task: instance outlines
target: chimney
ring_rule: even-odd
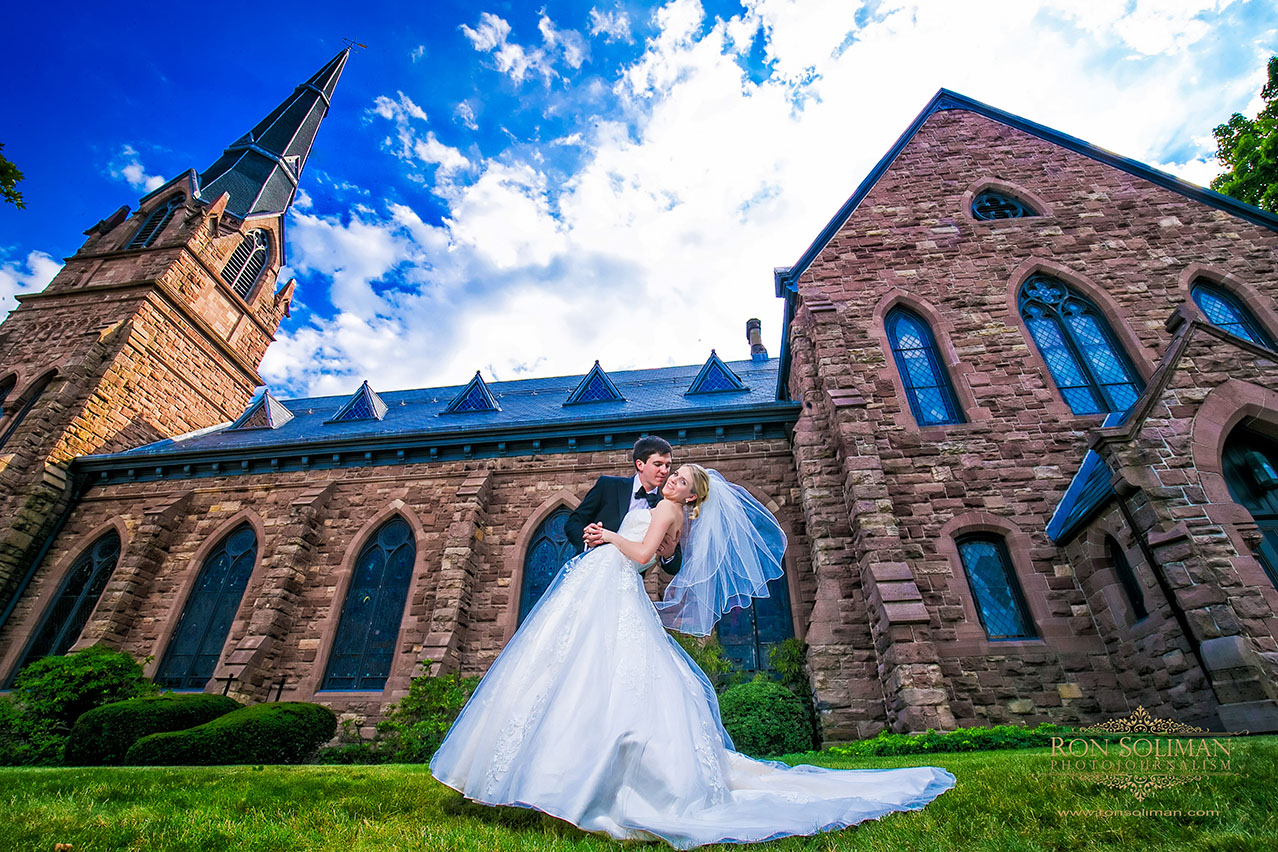
[[[751,360],[757,362],[763,362],[768,360],[768,353],[761,341],[761,322],[756,317],[748,320],[746,325],[747,339],[751,345]]]

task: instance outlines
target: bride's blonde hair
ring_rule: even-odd
[[[691,469],[691,483],[693,495],[696,499],[687,503],[690,510],[690,518],[697,519],[702,504],[709,494],[710,480],[707,470],[699,465],[690,463],[683,466]]]

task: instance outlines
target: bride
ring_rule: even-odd
[[[952,773],[931,767],[873,770],[835,770],[752,759],[736,752],[721,722],[715,690],[702,672],[664,628],[705,636],[724,612],[767,594],[766,582],[781,575],[785,538],[775,518],[744,490],[698,465],[687,464],[667,479],[657,507],[632,509],[617,532],[603,531],[605,543],[567,561],[487,673],[429,764],[434,777],[480,804],[526,806],[618,839],[662,839],[679,850],[716,842],[753,842],[838,829],[895,811],[919,809],[955,784]],[[664,537],[681,535],[686,512],[689,519],[683,566],[655,608],[643,585],[640,570],[654,559]]]

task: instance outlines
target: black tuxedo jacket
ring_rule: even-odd
[[[570,515],[565,524],[565,533],[568,540],[579,553],[585,548],[582,537],[585,526],[598,521],[607,529],[616,532],[629,508],[634,477],[605,476],[600,477],[581,503]],[[682,560],[681,545],[677,545],[673,556],[668,560],[659,560],[662,570],[673,575],[680,571]]]

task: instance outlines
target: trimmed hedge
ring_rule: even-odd
[[[142,737],[157,733],[179,731],[201,725],[241,708],[241,704],[226,696],[200,693],[170,693],[159,696],[131,699],[101,706],[81,715],[71,730],[65,749],[64,764],[85,766],[122,764],[130,747]]]
[[[750,756],[761,757],[806,751],[812,748],[814,733],[811,718],[802,701],[791,690],[776,682],[760,677],[755,680],[729,688],[720,698],[721,719],[737,750]]]
[[[133,765],[208,765],[300,763],[312,756],[321,745],[333,737],[337,727],[336,715],[328,707],[303,701],[260,704],[232,712],[199,726],[181,731],[151,734],[138,740],[127,752],[125,763]]]
[[[1009,725],[963,728],[950,732],[939,732],[929,729],[926,733],[909,735],[882,731],[876,737],[829,748],[831,754],[846,756],[887,756],[944,752],[996,750],[1041,747],[1050,745],[1052,737],[1068,733],[1071,729],[1043,722],[1035,728]]]

